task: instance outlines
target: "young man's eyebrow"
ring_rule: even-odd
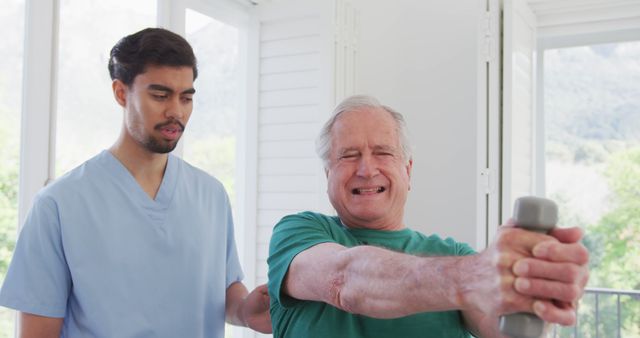
[[[150,84],[147,88],[151,90],[162,91],[170,93],[174,92],[172,91],[174,90],[166,86],[158,84]]]
[[[175,91],[169,87],[163,85],[157,84],[150,84],[147,88],[151,90],[161,91],[169,93],[173,93]],[[196,93],[194,88],[190,88],[181,92],[181,94],[192,94]]]

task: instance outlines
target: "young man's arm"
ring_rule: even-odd
[[[61,330],[64,318],[58,318],[46,317],[22,312],[18,312],[18,338],[60,338]]]
[[[269,309],[269,297],[266,285],[257,286],[250,294],[242,282],[235,282],[228,287],[226,293],[226,306],[225,304],[226,321],[231,324],[239,326],[244,326],[263,333],[271,333],[272,331]]]
[[[468,326],[482,335],[494,332],[500,314],[524,311],[531,312],[533,308],[534,298],[552,299],[563,302],[574,302],[578,300],[585,285],[586,261],[578,258],[587,256],[585,247],[562,243],[553,237],[512,228],[502,228],[491,246],[478,255],[454,257],[418,257],[370,246],[347,248],[334,243],[324,243],[316,245],[298,254],[291,263],[282,287],[283,293],[297,299],[326,302],[345,311],[380,318],[393,318],[421,312],[455,310],[467,311],[470,315],[464,316]],[[532,252],[534,247],[541,242],[551,242],[547,246],[563,251],[567,256],[551,262],[534,259]],[[528,258],[535,268],[521,275],[519,285],[530,280],[532,287],[527,289],[521,288],[516,293],[515,284],[516,276],[512,270],[514,263],[523,258]],[[565,324],[571,324],[572,309],[557,307],[541,313],[544,320]],[[486,323],[488,317],[493,318],[489,327]],[[544,303],[553,306],[551,302]]]

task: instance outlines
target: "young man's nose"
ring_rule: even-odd
[[[173,118],[182,121],[187,112],[188,108],[183,105],[179,97],[168,101],[166,109],[165,114],[167,118]]]

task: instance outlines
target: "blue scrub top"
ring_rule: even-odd
[[[104,151],[54,182],[39,193],[21,231],[7,276],[0,292],[0,304],[24,312],[51,317],[64,317],[62,337],[224,337],[225,290],[229,285],[243,278],[235,246],[232,215],[227,194],[219,181],[171,154],[155,201],[147,195],[124,166],[109,151]]]

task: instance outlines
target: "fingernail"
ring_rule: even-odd
[[[528,264],[525,262],[519,261],[517,262],[516,262],[513,268],[513,272],[517,275],[520,276],[524,275],[528,272],[529,268]]]
[[[543,243],[536,246],[535,246],[533,250],[533,254],[535,257],[544,258],[547,256],[548,250],[548,245],[547,245]]]
[[[545,307],[546,307],[542,302],[538,301],[537,301],[533,303],[534,312],[538,315],[545,311]]]
[[[517,278],[515,282],[515,287],[517,291],[524,291],[529,289],[530,285],[530,283],[528,279],[524,278]]]

